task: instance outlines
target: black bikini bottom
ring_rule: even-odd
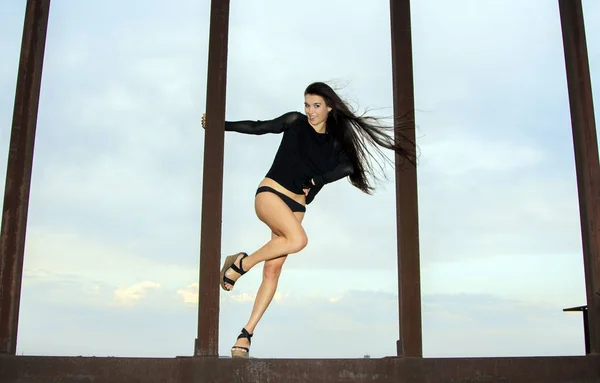
[[[262,186],[257,189],[256,195],[262,192],[270,192],[279,196],[288,207],[294,212],[306,212],[306,207],[288,196],[270,187],[266,186]]]

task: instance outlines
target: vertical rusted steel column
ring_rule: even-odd
[[[196,356],[218,356],[219,306],[219,279],[222,225],[222,200],[224,153],[224,126],[225,116],[229,14],[229,0],[212,0],[211,5],[206,106],[206,122],[204,152],[202,207],[199,285],[198,330],[194,354]]]
[[[397,355],[403,357],[422,357],[421,303],[420,284],[419,230],[418,219],[417,169],[409,163],[401,161],[396,155],[396,201],[397,215],[398,267],[399,339],[397,343]],[[393,83],[394,111],[395,119],[405,116],[411,116],[407,130],[406,121],[402,121],[403,133],[415,143],[414,102],[410,0],[390,0]],[[416,151],[416,146],[410,145],[409,150]]]
[[[35,137],[46,37],[50,4],[50,0],[27,0],[15,97],[13,120],[9,149],[0,240],[0,354],[15,354],[16,350],[20,301],[30,186],[32,170]]]
[[[588,59],[582,4],[582,0],[559,0],[560,15],[562,28],[564,51],[573,137],[579,200],[580,216],[587,298],[590,347],[590,353],[595,354],[600,353],[600,170],[592,93],[592,89]]]

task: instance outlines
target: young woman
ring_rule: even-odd
[[[394,127],[384,127],[373,117],[357,116],[329,85],[317,82],[308,86],[304,93],[305,114],[290,112],[270,121],[249,121],[225,122],[225,130],[248,134],[260,135],[270,133],[282,133],[283,137],[271,168],[259,185],[255,197],[255,210],[258,218],[268,226],[272,233],[272,239],[249,256],[245,251],[226,257],[220,276],[221,288],[230,292],[238,279],[258,264],[264,261],[262,282],[256,296],[252,313],[232,349],[232,357],[248,357],[251,340],[256,326],[269,305],[275,293],[282,267],[288,255],[300,252],[307,244],[307,236],[302,226],[302,221],[308,205],[325,185],[347,177],[352,185],[369,194],[374,189],[367,176],[375,176],[368,157],[374,158],[369,148],[381,153],[380,147],[390,149],[415,165],[415,156],[409,145],[408,149],[386,132]],[[202,126],[205,127],[205,115],[202,115]],[[403,137],[403,141],[414,144]]]

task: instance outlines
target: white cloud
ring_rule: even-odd
[[[245,293],[240,293],[242,294],[238,294],[230,296],[230,300],[231,299],[237,302],[254,302],[256,296],[255,295],[253,296],[249,294]]]
[[[250,293],[248,288],[243,289],[236,285],[237,288],[231,292],[221,293],[221,297],[225,302],[248,303],[248,302],[253,303],[256,297],[256,293]],[[177,290],[177,293],[182,299],[185,304],[197,307],[198,305],[198,282],[187,286],[186,288]],[[275,293],[272,301],[281,303],[285,295],[279,291]]]
[[[235,293],[231,295],[227,295],[228,298],[233,301],[238,302],[250,302],[254,303],[254,302],[256,298],[256,294],[243,293],[235,294]],[[282,293],[277,291],[273,297],[273,302],[281,302],[283,297]]]
[[[118,288],[114,292],[116,303],[123,306],[129,306],[137,302],[146,297],[148,290],[160,288],[160,284],[155,282],[145,281],[131,286]]]
[[[26,286],[42,283],[60,283],[64,281],[79,281],[92,289],[98,286],[115,290],[124,288],[123,293],[128,294],[127,286],[150,287],[145,284],[137,285],[146,281],[160,284],[163,288],[175,291],[181,286],[181,281],[190,281],[196,279],[198,269],[176,262],[170,262],[167,257],[160,261],[151,259],[140,254],[133,244],[127,243],[104,242],[92,236],[87,236],[71,232],[43,229],[34,227],[29,229],[24,268],[24,278]],[[80,301],[76,291],[67,291],[63,293],[70,295],[70,299]]]
[[[196,305],[197,307],[198,301],[198,293],[199,283],[192,283],[185,288],[177,290],[177,294],[182,298],[183,302],[187,305]]]

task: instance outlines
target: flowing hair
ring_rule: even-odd
[[[377,179],[377,175],[371,160],[375,162],[383,174],[383,167],[375,154],[389,161],[383,152],[381,148],[392,150],[403,160],[407,161],[416,166],[416,144],[401,132],[402,127],[404,123],[409,128],[413,128],[412,121],[396,121],[395,126],[388,126],[381,123],[380,118],[363,115],[357,115],[343,99],[328,85],[322,82],[316,82],[309,85],[304,92],[305,95],[317,95],[323,98],[327,106],[332,108],[326,122],[327,130],[348,156],[354,167],[354,172],[349,177],[350,183],[365,193],[370,194],[375,189],[370,178]]]

